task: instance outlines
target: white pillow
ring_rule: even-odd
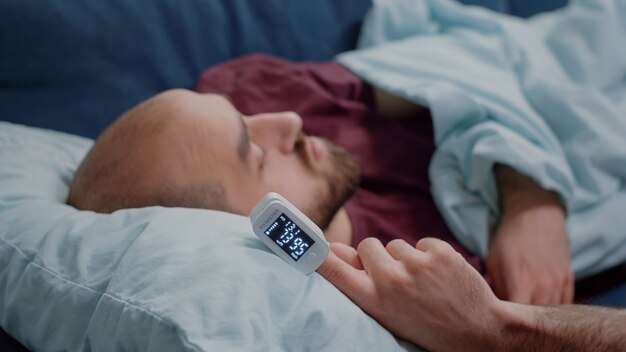
[[[30,349],[45,351],[311,351],[394,351],[417,350],[414,346],[397,340],[318,274],[304,276],[267,250],[253,235],[247,218],[222,212],[194,209],[152,207],[119,211],[109,215],[80,211],[64,204],[73,173],[93,141],[79,137],[0,122],[0,326]]]

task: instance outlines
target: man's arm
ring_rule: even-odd
[[[496,165],[494,169],[500,194],[501,218],[491,237],[489,253],[486,259],[487,268],[493,279],[493,287],[497,295],[501,298],[520,303],[549,304],[572,303],[574,294],[574,280],[571,268],[569,249],[565,226],[565,215],[557,194],[542,188],[529,178],[519,174],[511,168],[503,165]],[[414,103],[374,87],[374,94],[377,112],[384,117],[400,119],[413,118],[423,115],[426,109]]]
[[[373,89],[374,99],[376,111],[379,115],[386,118],[401,119],[406,119],[415,118],[422,115],[426,112],[425,108],[408,100],[396,96],[374,86]]]
[[[507,302],[503,302],[501,322],[503,327],[502,340],[508,343],[502,347],[506,350],[536,351],[626,351],[626,311],[622,310],[587,306],[567,305],[547,307],[523,305]]]
[[[488,271],[492,275],[494,292],[501,298],[520,303],[547,304],[572,303],[574,293],[574,282],[565,225],[565,214],[557,194],[543,189],[532,180],[503,165],[495,165],[495,170],[500,196],[501,218],[491,237],[490,248],[486,262]]]
[[[385,247],[376,239],[370,238],[362,241],[357,250],[341,244],[332,244],[332,252],[317,271],[342,291],[364,310],[397,336],[406,339],[431,351],[485,351],[489,350],[550,351],[578,350],[587,351],[610,351],[623,350],[626,345],[626,312],[599,308],[571,306],[545,307],[521,305],[497,299],[481,276],[448,244],[440,240],[429,238],[421,240],[414,247],[401,240],[394,240]]]

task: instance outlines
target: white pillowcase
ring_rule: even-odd
[[[110,215],[79,211],[64,204],[73,174],[93,141],[75,136],[0,122],[0,326],[30,349],[45,351],[305,351],[394,351],[417,350],[414,346],[397,340],[318,274],[304,276],[270,252],[253,235],[247,218],[222,212],[194,209],[152,207],[119,211]]]

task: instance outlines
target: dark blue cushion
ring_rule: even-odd
[[[593,298],[588,304],[597,305],[618,308],[626,308],[626,283],[621,283],[623,284],[617,286],[606,292]]]
[[[479,5],[501,12],[510,14],[521,17],[528,17],[538,13],[552,10],[564,6],[567,2],[567,0],[461,0],[463,3],[475,5]]]
[[[542,0],[538,1],[530,0],[510,0],[509,5],[506,12],[522,17],[527,17],[541,12],[550,11],[561,7],[565,5],[569,0]]]
[[[134,104],[162,90],[174,87],[192,87],[199,73],[210,65],[251,52],[263,52],[298,60],[327,60],[339,52],[354,47],[362,19],[370,4],[370,0],[335,1],[331,0],[296,1],[280,0],[150,0],[2,0],[0,4],[0,119],[67,131],[94,138],[109,122]]]
[[[295,60],[328,60],[338,53],[354,47],[362,19],[370,4],[370,0],[312,0],[308,1],[284,0],[82,0],[2,0],[0,4],[0,119],[66,131],[89,137],[96,137],[104,127],[123,112],[140,101],[160,91],[174,87],[191,88],[199,73],[207,67],[234,57],[253,52],[263,52]],[[467,3],[479,4],[501,11],[511,11],[524,15],[558,5],[566,0],[463,0]]]

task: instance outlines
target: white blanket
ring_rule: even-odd
[[[626,0],[573,0],[566,8],[525,20],[446,0],[376,0],[363,29],[359,50],[340,55],[338,61],[372,84],[392,93],[429,107],[434,120],[437,148],[430,169],[434,195],[439,208],[458,239],[467,247],[483,256],[487,255],[490,230],[499,216],[498,196],[492,171],[494,163],[506,164],[531,177],[543,187],[558,192],[568,212],[567,225],[573,269],[579,279],[626,260],[626,87]]]

